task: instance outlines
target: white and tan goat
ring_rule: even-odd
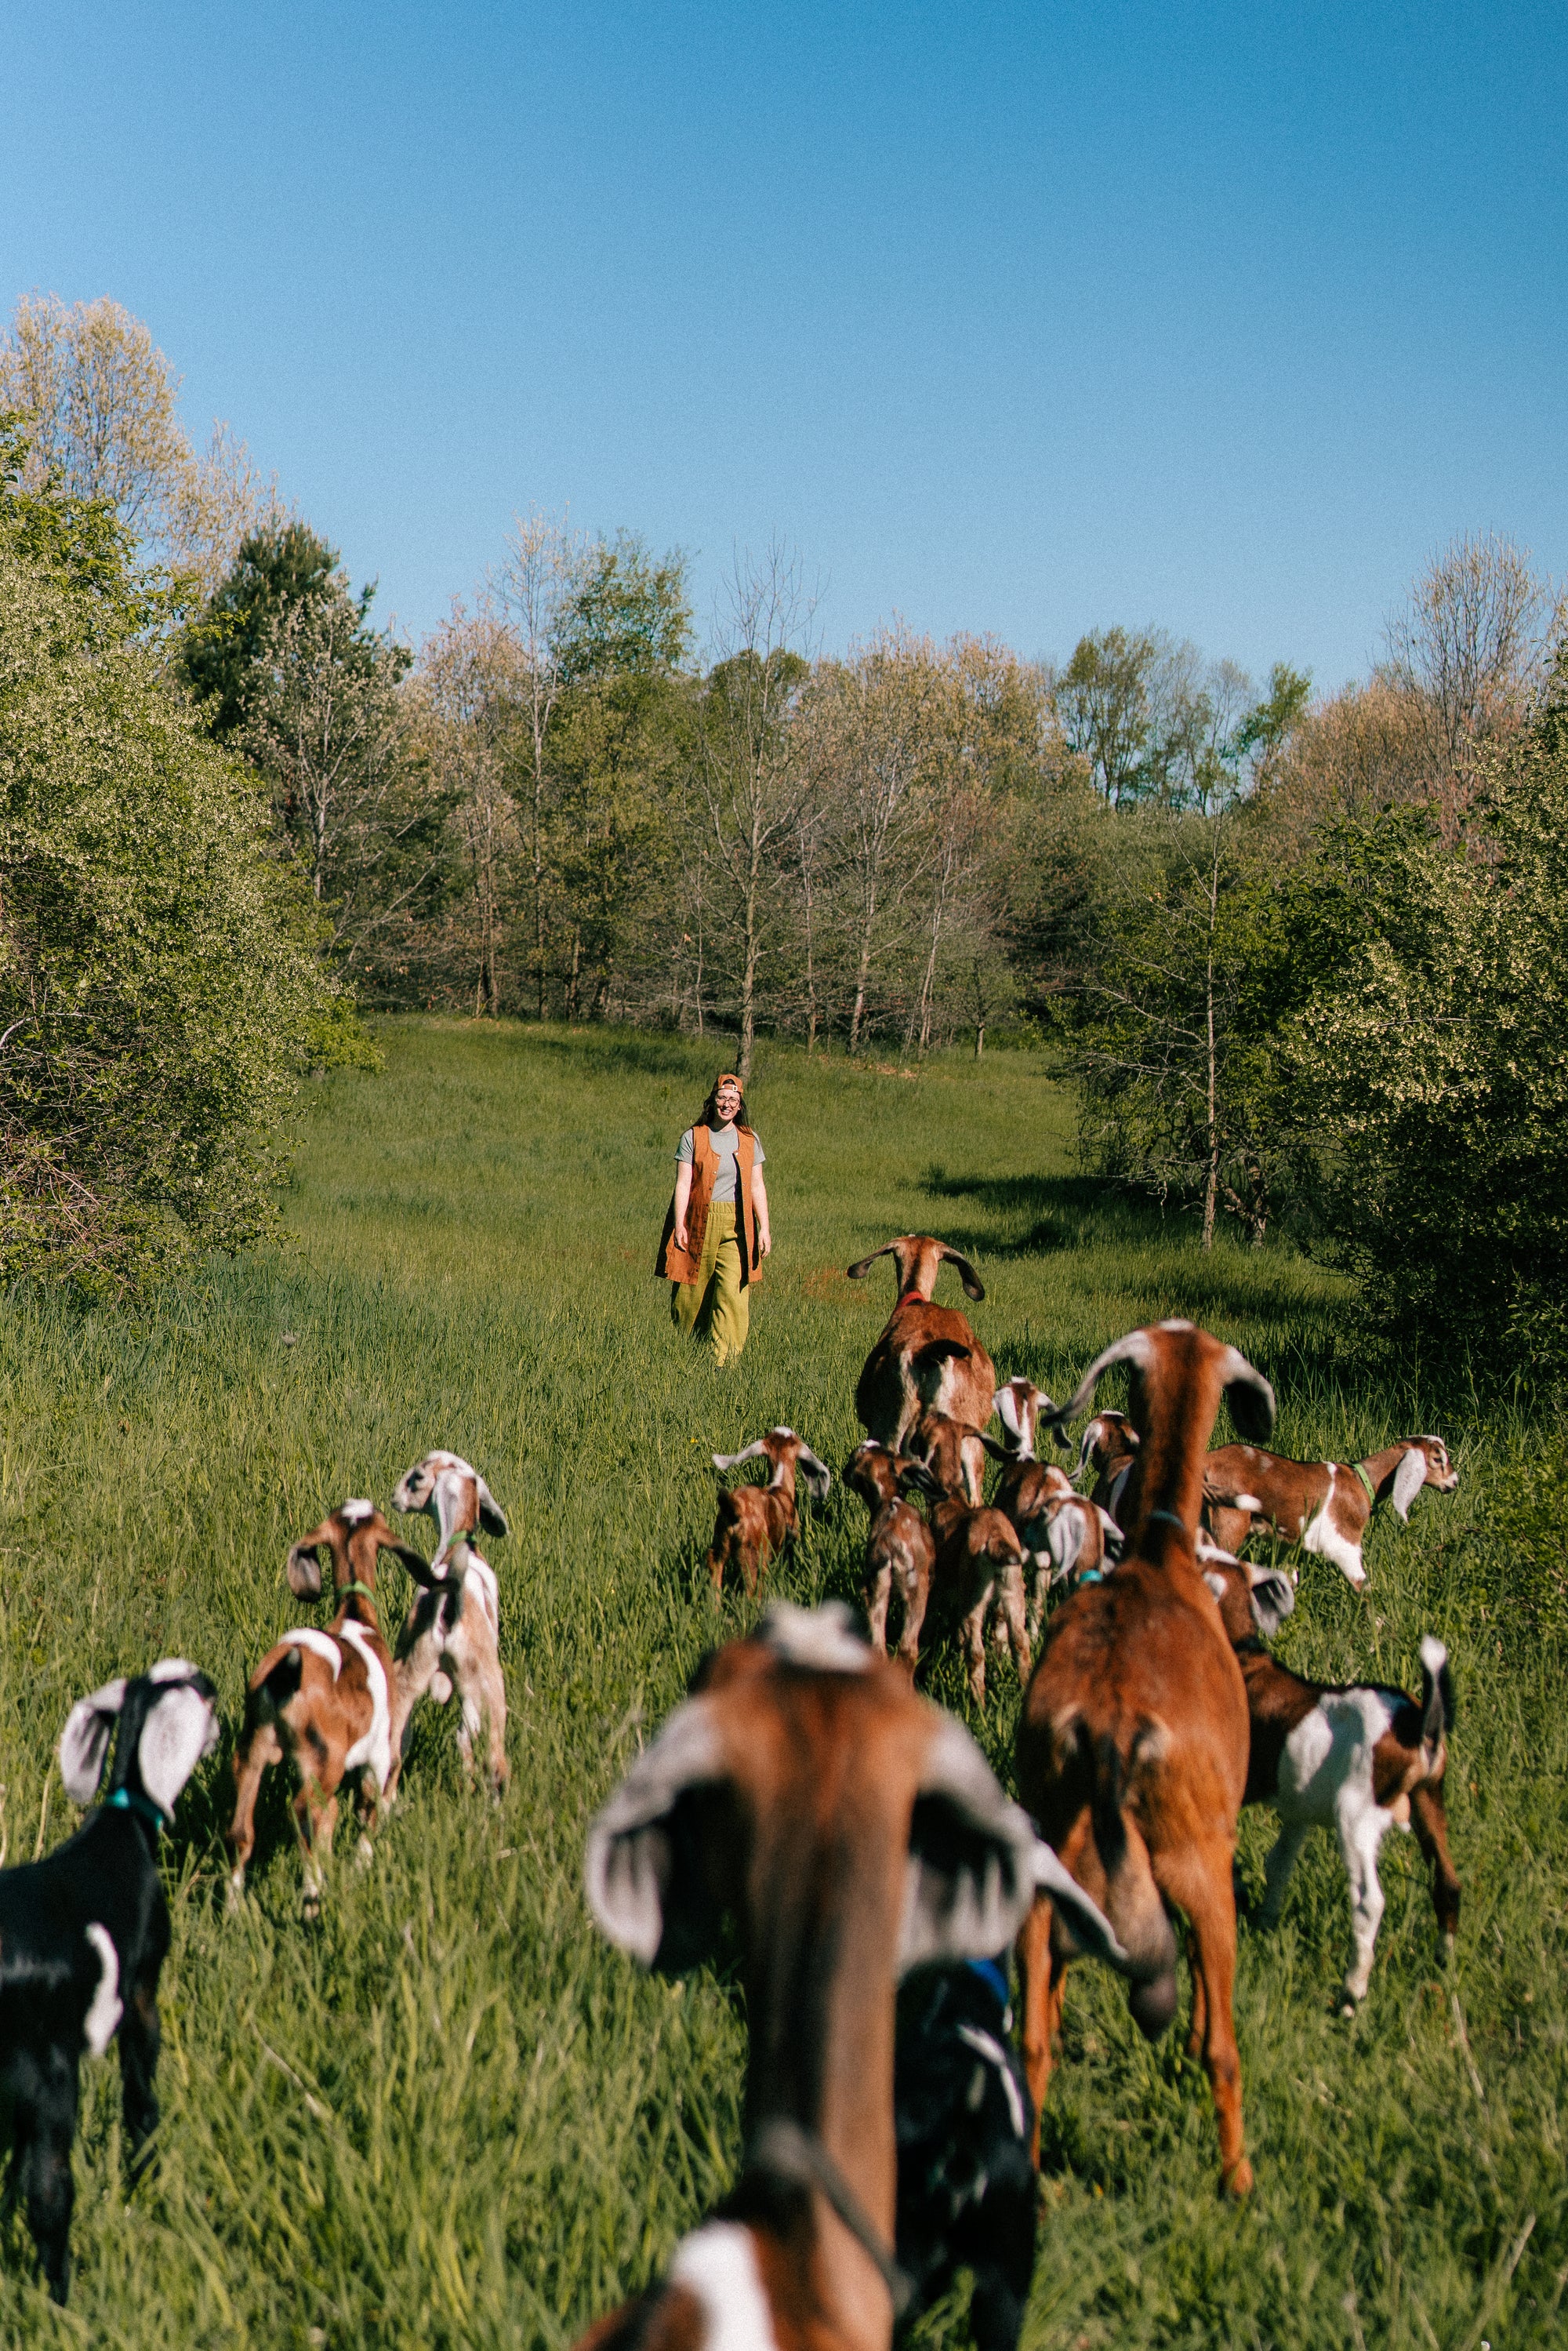
[[[1386,1499],[1403,1522],[1424,1485],[1447,1493],[1458,1487],[1458,1476],[1440,1438],[1429,1435],[1399,1439],[1357,1463],[1299,1462],[1250,1445],[1237,1444],[1210,1452],[1204,1466],[1205,1520],[1220,1549],[1235,1553],[1254,1531],[1273,1534],[1335,1564],[1356,1590],[1366,1583],[1363,1541],[1374,1510]]]
[[[499,1604],[497,1575],[478,1546],[480,1530],[505,1538],[508,1524],[483,1477],[470,1463],[448,1450],[434,1450],[407,1471],[393,1492],[393,1509],[431,1517],[439,1530],[439,1547],[428,1565],[415,1553],[416,1591],[399,1638],[392,1693],[392,1767],[387,1801],[396,1792],[414,1707],[427,1694],[442,1705],[456,1691],[460,1708],[456,1738],[464,1771],[474,1777],[476,1742],[483,1740],[489,1792],[498,1802],[507,1784],[509,1770],[506,1753],[507,1702],[499,1654]]]

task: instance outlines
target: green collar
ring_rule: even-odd
[[[1375,1505],[1376,1499],[1376,1490],[1364,1465],[1358,1461],[1352,1465],[1354,1472],[1365,1491],[1370,1502]]]
[[[363,1597],[374,1605],[376,1598],[375,1593],[356,1579],[337,1586],[334,1596],[340,1603],[350,1595],[356,1594]]]
[[[116,1809],[135,1812],[152,1823],[157,1833],[161,1834],[167,1824],[166,1817],[161,1807],[144,1794],[121,1785],[111,1792],[104,1801],[104,1809]]]

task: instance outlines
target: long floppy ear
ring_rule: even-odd
[[[1270,1383],[1235,1347],[1226,1346],[1223,1375],[1232,1418],[1240,1436],[1250,1442],[1260,1443],[1272,1432],[1276,1408],[1274,1393]]]
[[[293,1544],[286,1562],[286,1577],[291,1591],[300,1599],[319,1599],[322,1590],[320,1554],[322,1548],[329,1548],[328,1532],[324,1525]]]
[[[1272,1637],[1294,1609],[1295,1598],[1289,1576],[1282,1571],[1246,1562],[1253,1616],[1260,1634],[1266,1638]]]
[[[698,1696],[679,1706],[590,1825],[584,1865],[586,1896],[594,1918],[610,1939],[663,1973],[678,1973],[700,1962],[713,1949],[719,1916],[704,1864],[695,1795],[727,1777],[711,1700]]]
[[[1038,1839],[1035,1849],[1035,1882],[1038,1891],[1046,1896],[1084,1954],[1097,1958],[1121,1971],[1131,1966],[1130,1955],[1119,1939],[1110,1921],[1070,1874],[1050,1844]]]
[[[831,1471],[802,1441],[798,1457],[798,1472],[803,1477],[811,1498],[820,1505],[824,1501],[831,1485]]]
[[[1007,1433],[1016,1445],[1021,1445],[1026,1436],[1018,1406],[1018,1401],[1011,1384],[1008,1383],[998,1389],[995,1399],[995,1408]]]
[[[1101,1521],[1106,1554],[1114,1562],[1119,1562],[1123,1556],[1125,1541],[1124,1531],[1112,1516],[1102,1507],[1096,1506]]]
[[[483,1477],[476,1473],[480,1527],[498,1538],[507,1537],[509,1531],[507,1521]]]
[[[148,1709],[138,1743],[137,1759],[144,1789],[167,1815],[172,1816],[177,1799],[200,1761],[217,1742],[217,1727],[213,1705],[198,1689],[184,1684],[172,1688]]]
[[[941,1499],[945,1489],[932,1473],[927,1464],[915,1457],[901,1457],[898,1477],[900,1487],[906,1490],[912,1489],[931,1499]]]
[[[863,1278],[876,1260],[897,1250],[899,1244],[896,1240],[883,1245],[847,1269],[847,1278],[857,1280]]]
[[[952,1263],[959,1274],[964,1291],[972,1301],[983,1301],[986,1292],[970,1260],[961,1253],[944,1243],[941,1248],[942,1261]]]
[[[766,1443],[760,1439],[752,1443],[736,1454],[727,1457],[715,1454],[711,1456],[714,1467],[720,1471],[731,1469],[750,1459],[764,1456],[767,1452]]]
[[[932,1736],[912,1814],[904,1910],[897,1966],[900,1975],[925,1962],[989,1957],[1011,1940],[1030,1909],[1035,1891],[1035,1833],[1025,1813],[1006,1798],[974,1740],[955,1719],[944,1716]]]
[[[1009,1464],[1015,1462],[1019,1458],[1017,1452],[990,1437],[988,1433],[981,1431],[979,1435],[980,1443],[990,1457],[1000,1463]]]
[[[381,1553],[390,1553],[410,1574],[416,1582],[428,1588],[438,1580],[432,1576],[430,1564],[418,1551],[403,1543],[390,1533],[378,1531],[378,1546]]]
[[[1140,1328],[1127,1333],[1103,1351],[1087,1369],[1072,1396],[1051,1416],[1051,1425],[1061,1430],[1091,1403],[1099,1379],[1108,1368],[1120,1362],[1128,1362],[1140,1371],[1146,1370],[1154,1351],[1147,1332]]]
[[[1082,1512],[1063,1498],[1061,1503],[1049,1513],[1046,1528],[1046,1549],[1054,1569],[1053,1582],[1061,1580],[1074,1569],[1082,1552],[1086,1529]]]
[[[1412,1446],[1404,1453],[1395,1475],[1391,1498],[1392,1508],[1401,1520],[1407,1522],[1409,1510],[1426,1480],[1428,1464],[1424,1449],[1418,1446]]]
[[[57,1750],[62,1779],[70,1800],[80,1807],[90,1804],[99,1789],[115,1719],[122,1708],[128,1685],[125,1677],[118,1677],[73,1706],[61,1734]]]

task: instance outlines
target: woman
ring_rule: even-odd
[[[676,1153],[676,1182],[656,1266],[657,1276],[672,1280],[671,1317],[684,1335],[706,1339],[721,1366],[739,1354],[748,1335],[750,1291],[771,1249],[768,1196],[761,1171],[766,1154],[749,1122],[739,1080],[731,1072],[718,1076],[697,1120],[682,1136]]]

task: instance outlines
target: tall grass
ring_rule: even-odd
[[[41,2296],[20,2221],[0,2241],[0,2341],[128,2346],[555,2346],[653,2270],[732,2173],[745,2028],[732,1974],[652,1982],[591,1931],[578,1885],[586,1819],[711,1643],[750,1619],[736,1595],[716,1607],[699,1567],[714,1510],[709,1460],[784,1419],[836,1463],[855,1442],[854,1377],[891,1301],[891,1274],[849,1285],[841,1268],[894,1232],[929,1226],[976,1255],[989,1293],[975,1316],[998,1362],[1062,1393],[1093,1349],[1138,1320],[1187,1311],[1240,1344],[1277,1384],[1285,1450],[1354,1452],[1406,1426],[1441,1426],[1462,1468],[1458,1495],[1374,1528],[1366,1596],[1310,1562],[1283,1651],[1318,1672],[1410,1679],[1428,1626],[1450,1643],[1460,1704],[1448,1787],[1466,1909],[1456,1970],[1442,1978],[1420,1856],[1400,1837],[1384,1846],[1388,1904],[1369,2001],[1352,2023],[1330,2013],[1350,1942],[1343,1875],[1326,1837],[1310,1845],[1278,1934],[1241,1933],[1237,2008],[1258,2192],[1245,2211],[1221,2205],[1207,2086],[1175,2035],[1146,2048],[1108,1978],[1077,1970],[1046,2122],[1042,2231],[1029,2346],[1477,2346],[1555,2339],[1568,2273],[1563,2140],[1565,1909],[1563,1486],[1522,1424],[1449,1413],[1357,1374],[1354,1311],[1341,1285],[1291,1256],[1192,1243],[1071,1174],[1065,1099],[1026,1055],[901,1073],[768,1056],[753,1085],[778,1236],[746,1356],[722,1374],[674,1340],[651,1266],[678,1135],[704,1095],[712,1061],[683,1042],[423,1022],[391,1028],[385,1076],[342,1075],[310,1093],[282,1249],[184,1282],[141,1317],[76,1312],[37,1295],[12,1296],[0,1332],[0,1769],[11,1860],[68,1831],[51,1748],[71,1700],[110,1674],[176,1650],[213,1672],[235,1721],[249,1665],[298,1611],[279,1574],[287,1544],[346,1494],[376,1495],[434,1443],[476,1459],[513,1521],[493,1553],[501,1582],[514,1782],[498,1812],[463,1789],[448,1714],[422,1714],[398,1808],[362,1873],[345,1833],[320,1928],[304,1929],[282,1786],[269,1783],[246,1911],[225,1916],[217,1843],[231,1793],[221,1761],[198,1775],[166,1848],[176,1937],[164,1980],[161,2172],[126,2198],[113,2066],[87,2066],[72,2304],[62,2317]],[[855,1591],[864,1514],[836,1489],[775,1587],[804,1600]],[[1003,1670],[978,1733],[1007,1778],[1019,1695]],[[968,1715],[957,1656],[938,1647],[926,1686]],[[1246,1816],[1242,1865],[1256,1887],[1272,1821]]]

